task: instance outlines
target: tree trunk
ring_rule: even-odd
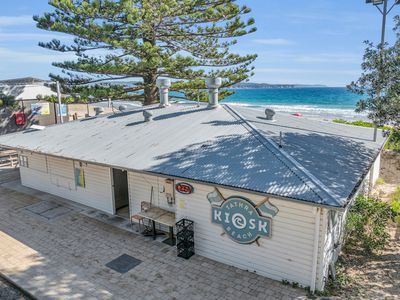
[[[156,86],[157,72],[157,70],[152,70],[152,71],[147,74],[147,75],[143,77],[144,85],[145,85],[144,90],[144,100],[143,105],[147,105],[155,103],[158,101],[158,90]]]

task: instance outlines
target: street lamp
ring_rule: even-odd
[[[382,19],[381,40],[381,44],[380,44],[382,56],[383,52],[385,43],[385,39],[386,21],[388,15],[391,11],[395,5],[400,4],[400,0],[395,0],[392,6],[388,9],[388,0],[366,0],[367,5],[368,4],[372,4],[379,10],[383,17]],[[377,126],[375,123],[374,132],[374,142],[376,142],[377,138]],[[383,5],[383,8],[380,7],[380,5]]]

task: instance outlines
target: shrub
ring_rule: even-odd
[[[366,252],[366,254],[372,254],[377,251],[384,248],[387,244],[389,239],[389,235],[385,228],[392,216],[392,209],[389,203],[383,202],[378,199],[360,196],[356,198],[355,202],[349,211],[346,224],[345,247],[345,251],[349,253],[359,251]]]
[[[379,185],[381,185],[385,183],[384,178],[380,177],[376,180],[376,184]]]
[[[399,224],[400,224],[400,186],[399,186],[392,195],[391,198],[391,207],[393,216],[393,220]]]
[[[400,152],[400,129],[393,129],[385,146],[385,149],[392,150],[398,152]]]

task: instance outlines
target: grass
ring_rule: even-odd
[[[380,177],[376,180],[376,184],[379,185],[383,185],[385,182],[384,178]]]
[[[348,121],[340,119],[334,119],[333,122],[336,123],[350,125],[358,126],[362,127],[373,128],[375,125],[371,122],[359,120],[357,121]],[[387,130],[392,130],[392,127],[386,126],[380,126],[377,128]]]

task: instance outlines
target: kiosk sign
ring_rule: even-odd
[[[262,216],[258,208],[257,208],[247,199],[237,196],[233,196],[228,198],[219,206],[212,205],[212,223],[218,224],[222,226],[226,234],[227,234],[236,242],[244,244],[249,244],[255,242],[260,237],[271,237],[271,218]]]

